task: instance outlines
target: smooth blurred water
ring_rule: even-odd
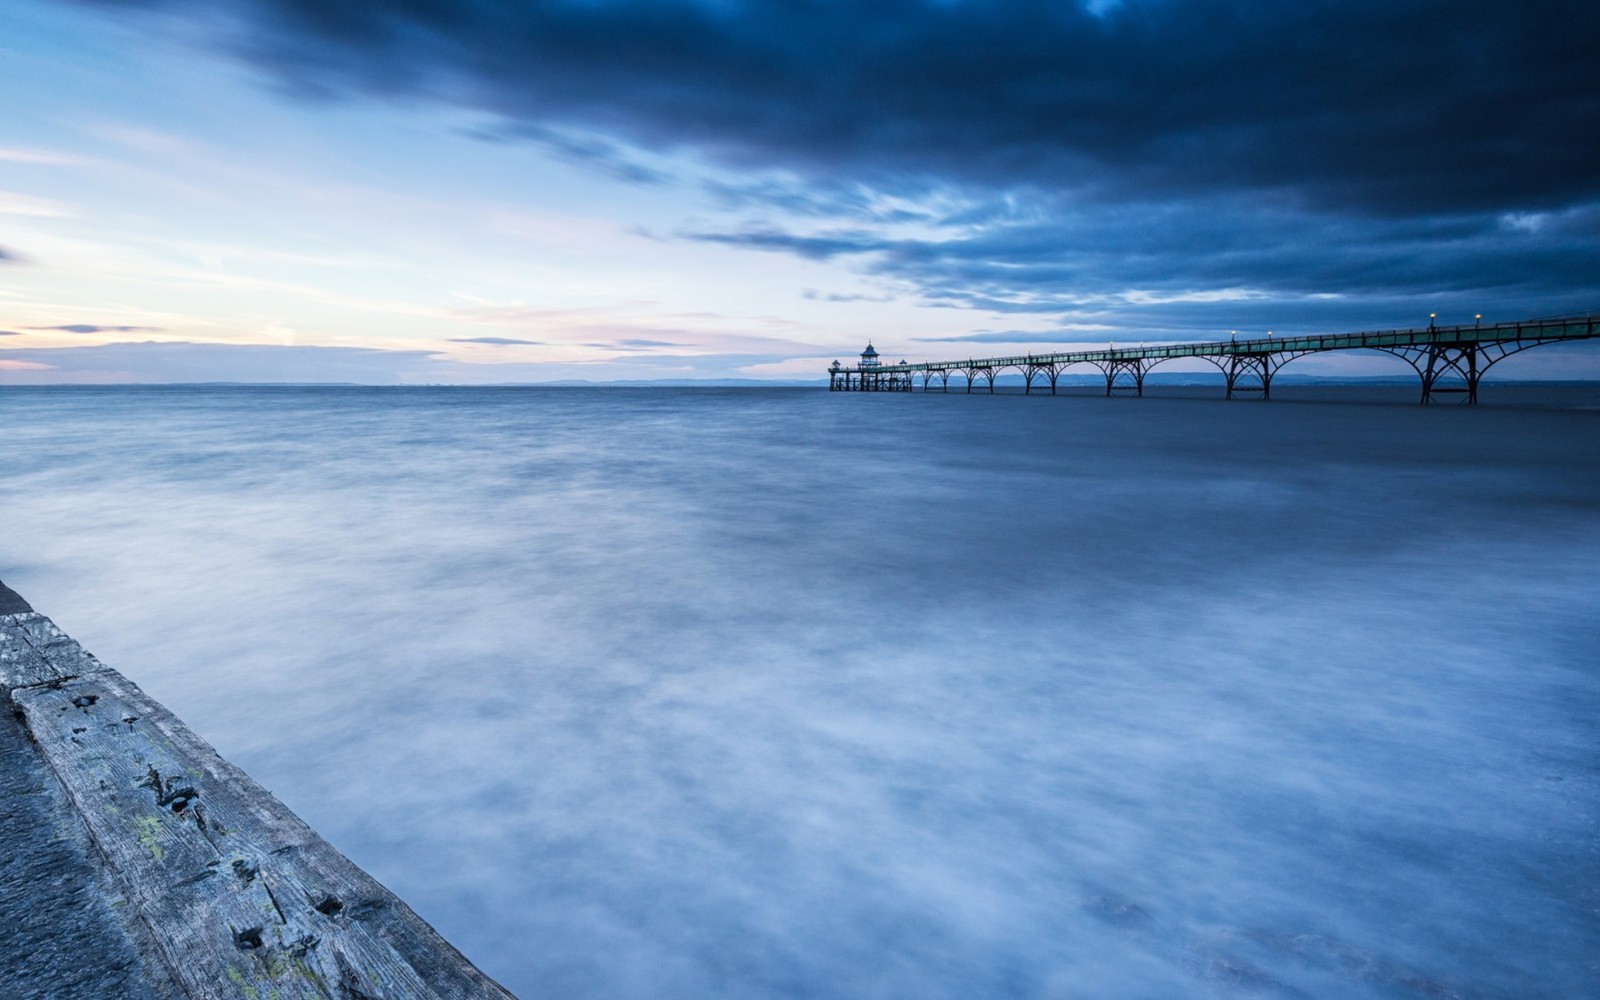
[[[1600,412],[1168,399],[836,394],[803,390],[125,388],[0,391],[0,577],[173,710],[419,911],[485,970],[524,997],[1579,997],[1600,995]]]

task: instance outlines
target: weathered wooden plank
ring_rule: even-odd
[[[105,669],[104,665],[56,627],[48,618],[35,612],[29,611],[0,616],[0,684],[6,689],[61,680]]]
[[[61,678],[61,674],[42,657],[28,641],[20,619],[34,614],[28,613],[0,616],[0,686],[7,692],[16,687],[42,683]]]
[[[57,673],[91,664],[98,669],[65,679],[58,677],[11,692],[32,733],[153,942],[170,976],[194,997],[298,998],[509,997],[388,891],[331,847],[289,810],[123,676],[102,667],[45,620],[22,625],[30,646]]]
[[[0,996],[11,1000],[182,1000],[145,939],[143,925],[129,914],[120,886],[108,877],[105,865],[52,771],[30,740],[23,725],[7,711],[0,711]]]
[[[41,614],[32,613],[15,616],[17,625],[30,645],[62,676],[79,676],[107,669],[101,662],[58,628],[53,621]]]

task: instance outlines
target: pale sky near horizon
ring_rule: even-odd
[[[979,356],[1091,343],[1420,325],[1436,310],[1443,320],[1508,319],[1600,310],[1600,181],[1582,176],[1593,69],[1574,68],[1526,100],[1570,97],[1573,168],[1514,184],[1515,156],[1435,198],[1423,156],[1398,155],[1395,184],[1348,164],[1194,168],[1190,141],[1248,156],[1247,118],[1293,139],[1284,111],[1223,93],[1174,124],[1129,75],[1044,55],[1016,71],[987,59],[1011,32],[1037,34],[1032,4],[884,4],[890,49],[862,54],[856,38],[794,30],[773,6],[664,2],[528,6],[526,26],[463,1],[407,24],[405,6],[362,5],[381,25],[324,24],[284,1],[75,4],[11,0],[0,16],[0,383],[235,380],[486,383],[566,379],[813,378],[872,339],[890,360]],[[1104,4],[1047,26],[1069,43],[1113,51],[1182,27],[1158,24],[1160,4]],[[1146,131],[1113,142],[1103,128],[1057,129],[1052,108],[1124,86],[1131,120],[1149,103]],[[1507,376],[1600,376],[1600,351],[1564,348],[1506,363]],[[994,104],[951,110],[965,94],[1026,94],[1042,82],[1061,91],[1040,115],[995,124]],[[970,50],[974,61],[907,84],[922,94],[898,98],[882,64]],[[1397,359],[1345,355],[1297,363],[1304,373],[1402,374]],[[1526,144],[1530,164],[1561,153],[1561,128],[1491,137]],[[1403,87],[1387,99],[1445,119],[1465,112]],[[981,30],[934,25],[950,8],[983,17]],[[1218,25],[1219,53],[1258,44]],[[1307,70],[1286,70],[1285,88],[1321,86]],[[1349,33],[1399,30],[1353,18]],[[1356,120],[1367,106],[1354,96],[1338,112]]]

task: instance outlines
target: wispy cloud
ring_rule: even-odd
[[[910,338],[916,342],[935,343],[1037,344],[1080,343],[1097,343],[1106,341],[1109,333],[1115,335],[1114,328],[1103,327],[1098,329],[1092,328],[1079,328],[1032,331],[1019,330],[983,331],[964,335]]]
[[[746,366],[784,361],[787,355],[740,352],[680,354],[631,354],[554,363],[513,362],[469,363],[433,351],[361,347],[133,341],[57,348],[0,348],[0,370],[14,374],[10,381],[40,383],[196,382],[405,384],[418,382],[468,384],[536,383],[564,379],[595,381],[725,378],[740,376]]]
[[[664,184],[674,179],[672,172],[645,164],[640,154],[619,143],[598,135],[531,122],[518,122],[471,130],[469,134],[477,138],[495,142],[522,140],[538,143],[565,161],[596,169],[618,180],[637,185],[654,186]]]
[[[544,346],[549,343],[545,341],[489,336],[483,337],[457,338],[449,338],[449,342],[456,343],[507,346],[515,345],[538,346]]]
[[[717,231],[689,231],[679,234],[683,239],[759,250],[791,253],[810,260],[827,260],[844,255],[858,255],[883,251],[888,248],[888,241],[880,234],[865,229],[836,229],[813,234],[796,234],[772,227],[760,226],[733,232]]]
[[[894,297],[887,295],[874,295],[855,293],[825,293],[813,288],[802,289],[802,298],[813,301],[821,301],[833,303],[852,303],[856,302],[879,303],[886,303],[894,301]]]
[[[53,199],[0,190],[0,215],[41,218],[65,218],[77,214],[67,203]]]
[[[71,154],[49,150],[8,147],[0,147],[0,162],[59,167],[85,165],[93,161],[86,158]]]
[[[636,338],[624,338],[606,342],[587,342],[582,346],[610,352],[652,354],[660,349],[675,348],[694,348],[695,344]]]
[[[140,332],[163,332],[161,327],[122,325],[68,324],[50,326],[30,326],[26,329],[44,331],[58,331],[79,334],[121,333]]]

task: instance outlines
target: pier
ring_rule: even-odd
[[[1270,400],[1273,377],[1289,362],[1307,355],[1337,351],[1376,350],[1402,358],[1418,373],[1422,405],[1446,398],[1475,405],[1482,376],[1491,366],[1508,356],[1536,346],[1595,338],[1600,316],[1573,317],[1397,330],[1228,340],[1088,350],[939,362],[881,364],[870,342],[857,366],[845,367],[836,360],[829,369],[831,391],[916,391],[930,391],[934,383],[947,393],[952,375],[959,376],[968,394],[981,385],[993,394],[997,376],[1011,368],[1024,377],[1024,394],[1046,387],[1055,395],[1059,378],[1074,365],[1087,365],[1101,371],[1107,397],[1122,391],[1142,397],[1146,375],[1156,366],[1175,359],[1197,358],[1215,365],[1224,377],[1227,399],[1248,395]]]
[[[0,677],[10,710],[0,722],[0,973],[8,1000],[117,997],[132,1000],[198,1000],[202,998],[358,1000],[413,998],[512,1000],[511,995],[478,970],[399,899],[323,840],[291,811],[127,679],[104,665],[0,583]]]

